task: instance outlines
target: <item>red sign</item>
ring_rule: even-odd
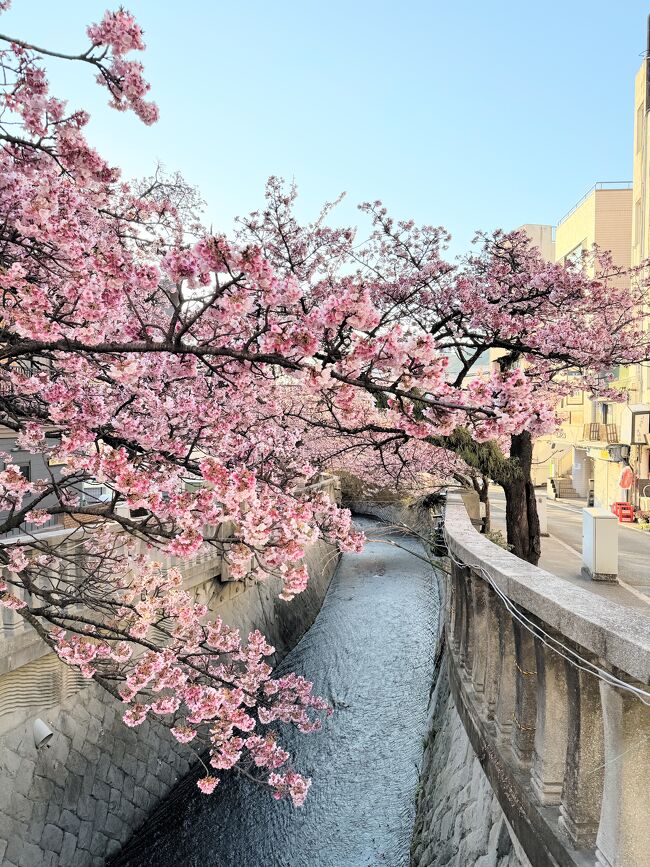
[[[620,473],[619,482],[619,486],[623,489],[630,489],[634,481],[634,472],[630,466],[624,466]]]

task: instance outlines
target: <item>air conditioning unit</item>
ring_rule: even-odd
[[[609,456],[608,460],[612,462],[620,462],[629,458],[630,448],[627,444],[616,444],[614,445],[607,445],[607,451]]]

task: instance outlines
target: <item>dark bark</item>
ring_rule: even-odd
[[[507,540],[513,553],[533,564],[537,565],[541,552],[540,530],[535,498],[535,492],[531,476],[533,444],[531,434],[525,432],[511,438],[510,456],[505,457],[495,442],[476,443],[468,430],[459,428],[447,437],[432,438],[431,442],[456,453],[483,478],[490,479],[504,489],[506,500],[506,516]],[[470,480],[474,488],[479,491],[478,481],[475,477]],[[487,485],[483,496],[487,497]]]
[[[512,478],[502,481],[506,499],[506,519],[507,541],[515,555],[535,565],[538,563],[541,553],[540,525],[536,507],[535,492],[531,477],[532,455],[533,445],[530,433],[525,432],[512,437],[511,441],[510,460],[516,463],[518,471]]]
[[[484,514],[481,527],[481,533],[485,534],[490,531],[490,519],[491,515],[490,511],[489,490],[490,479],[482,473],[480,479],[476,476],[472,476],[471,480],[474,490],[478,493],[479,501],[483,506]]]

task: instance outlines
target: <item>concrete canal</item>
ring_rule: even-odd
[[[113,864],[165,867],[272,867],[406,867],[408,863],[433,671],[439,611],[437,584],[429,564],[409,553],[423,554],[418,541],[393,534],[379,522],[365,518],[358,520],[371,539],[362,555],[344,554],[315,623],[279,667],[297,672],[314,681],[316,692],[326,697],[334,709],[320,733],[306,736],[285,729],[282,740],[293,755],[296,769],[314,778],[306,805],[298,810],[272,800],[269,792],[233,775],[224,780],[212,797],[202,796],[191,777],[180,783]]]

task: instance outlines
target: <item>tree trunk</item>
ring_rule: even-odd
[[[506,517],[507,541],[515,555],[535,565],[538,563],[541,553],[540,525],[536,507],[535,492],[531,476],[532,456],[532,437],[527,431],[512,437],[511,444],[510,457],[517,462],[519,471],[516,478],[511,478],[503,485],[506,499]]]
[[[527,431],[511,438],[510,456],[506,458],[495,442],[476,443],[467,429],[458,428],[448,437],[429,438],[431,444],[454,451],[472,468],[478,470],[483,477],[489,478],[503,487],[506,497],[506,512],[507,540],[516,555],[536,565],[541,554],[540,531],[534,489],[531,476],[532,460],[532,438]],[[477,483],[474,478],[472,483],[476,490]]]
[[[483,504],[484,516],[482,520],[481,533],[485,534],[490,531],[490,519],[491,515],[490,511],[489,490],[489,480],[483,473],[480,480],[475,476],[472,477],[472,483],[474,488],[477,492],[479,497],[479,502]]]

